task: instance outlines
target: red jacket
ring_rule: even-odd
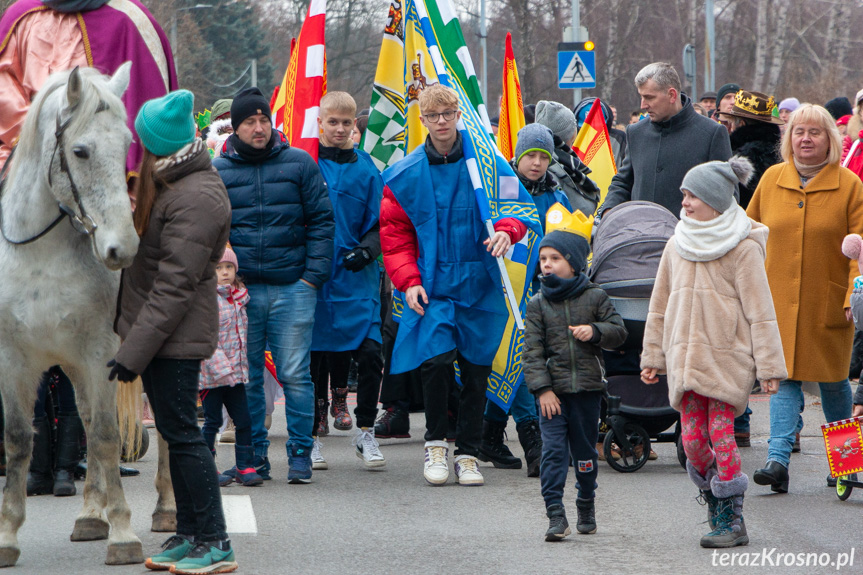
[[[395,288],[402,292],[413,286],[422,284],[422,280],[417,262],[419,255],[419,246],[414,226],[388,186],[384,186],[380,217],[380,232],[385,268]],[[503,218],[494,225],[495,232],[507,232],[513,245],[521,240],[527,232],[527,226],[516,218]]]

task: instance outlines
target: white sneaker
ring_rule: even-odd
[[[480,486],[484,484],[484,479],[478,468],[477,462],[477,458],[469,455],[458,455],[453,462],[459,485],[472,486]]]
[[[321,443],[317,437],[313,437],[313,445],[311,454],[312,466],[312,470],[328,470],[328,465],[321,452]]]
[[[365,466],[370,469],[386,467],[386,461],[379,449],[379,445],[374,435],[374,427],[370,428],[358,428],[352,442],[355,447],[355,452],[357,457],[363,459]]]
[[[434,485],[442,485],[446,483],[449,477],[448,458],[448,445],[446,441],[426,441],[425,447],[424,477],[429,484]]]

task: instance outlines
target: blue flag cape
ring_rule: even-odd
[[[418,267],[429,302],[422,317],[405,305],[400,309],[399,330],[394,346],[391,373],[402,373],[418,367],[425,361],[455,348],[469,361],[477,365],[491,365],[504,330],[509,313],[500,291],[501,278],[498,266],[483,244],[487,236],[476,200],[465,160],[439,166],[430,167],[425,150],[425,145],[421,145],[405,158],[383,173],[385,182],[414,226],[419,246]],[[453,199],[452,204],[441,204],[436,197],[446,200],[449,193]],[[455,225],[459,229],[450,229],[446,225]]]
[[[363,340],[369,338],[381,343],[380,298],[380,267],[375,261],[358,272],[347,271],[342,264],[344,255],[359,245],[363,236],[378,223],[382,197],[383,183],[379,172],[368,154],[357,149],[357,162],[340,164],[330,160],[320,159],[318,165],[327,185],[335,219],[334,254],[332,262],[332,277],[318,292],[312,347],[312,351],[352,351],[358,349]]]

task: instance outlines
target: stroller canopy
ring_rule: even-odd
[[[615,207],[604,216],[595,236],[593,244],[593,260],[588,274],[592,282],[599,284],[610,295],[632,298],[650,298],[662,253],[669,238],[673,235],[678,219],[665,208],[655,203],[643,201],[630,201]]]

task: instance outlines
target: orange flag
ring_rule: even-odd
[[[607,194],[609,186],[613,177],[617,172],[608,132],[598,97],[594,102],[586,117],[585,121],[574,140],[573,149],[581,160],[592,170],[590,177],[601,191],[601,198],[598,205],[601,206]]]
[[[326,0],[312,0],[296,44],[292,46],[291,58],[282,83],[272,108],[274,126],[285,133],[291,145],[306,150],[316,161],[318,156],[318,141],[319,129],[317,123],[321,98],[326,92],[325,16],[326,12]]]
[[[499,127],[497,139],[498,148],[508,161],[514,157],[518,131],[525,126],[525,119],[523,109],[523,104],[518,73],[512,45],[511,34],[507,32],[503,70],[503,92],[500,106]]]

